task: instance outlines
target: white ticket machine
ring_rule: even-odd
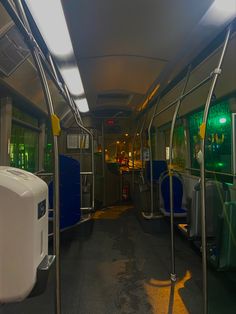
[[[26,171],[10,167],[0,167],[0,303],[4,303],[20,301],[28,297],[35,287],[38,279],[38,272],[41,265],[44,270],[47,269],[49,259],[48,254],[48,188],[46,183],[36,176]]]

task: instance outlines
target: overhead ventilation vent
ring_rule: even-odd
[[[30,54],[30,52],[23,40],[16,27],[12,22],[8,26],[3,28],[5,29],[0,30],[0,73],[6,76],[10,76],[28,57]]]
[[[97,99],[97,105],[104,106],[108,105],[117,106],[122,106],[129,105],[129,104],[132,99],[133,95],[125,93],[104,93],[102,94],[98,94]]]

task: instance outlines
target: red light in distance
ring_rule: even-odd
[[[106,121],[106,124],[110,126],[113,126],[115,124],[114,120],[110,119]]]

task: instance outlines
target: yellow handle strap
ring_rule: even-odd
[[[205,138],[206,127],[206,123],[203,123],[200,125],[199,134],[202,140],[203,139]]]
[[[60,120],[56,114],[52,114],[54,115],[51,115],[51,119],[52,127],[53,136],[59,136],[61,132],[60,121]]]

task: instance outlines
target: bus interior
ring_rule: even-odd
[[[236,58],[236,0],[177,0],[121,0],[117,1],[59,0],[0,0],[0,314],[217,314],[236,314]]]

